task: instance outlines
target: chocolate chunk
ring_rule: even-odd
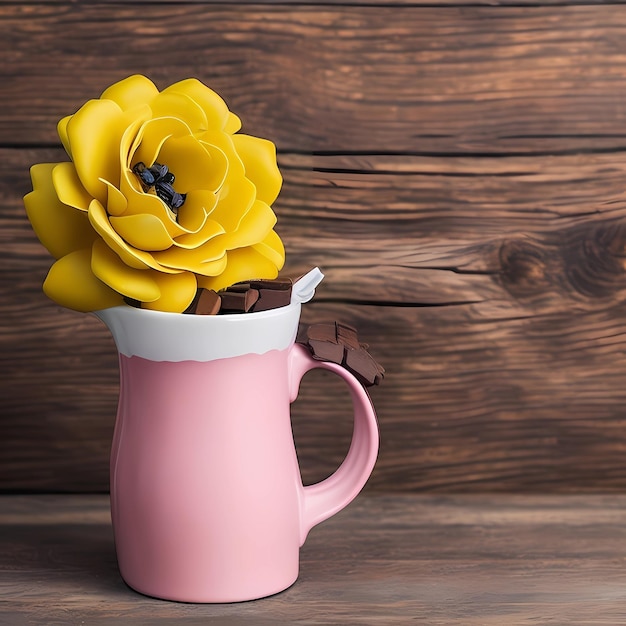
[[[356,329],[350,326],[336,323],[336,331],[338,340],[346,346],[354,350],[358,350],[360,347],[359,343]]]
[[[253,310],[256,312],[279,308],[289,305],[291,300],[291,292],[283,291],[277,291],[266,289],[262,289],[258,291],[259,295],[259,300],[255,305]]]
[[[240,282],[242,283],[237,283],[232,285],[225,290],[229,292],[244,293],[249,290],[251,286],[249,282]]]
[[[275,279],[268,279],[254,280],[250,281],[250,286],[257,289],[263,289],[289,291],[291,290],[293,282],[290,278],[277,278]]]
[[[215,291],[207,289],[202,289],[197,304],[195,313],[199,315],[216,315],[220,310],[221,302],[221,298]]]
[[[316,340],[322,342],[330,342],[338,344],[336,323],[330,324],[319,323],[309,327],[307,331],[307,336],[309,340]]]
[[[344,346],[340,344],[327,341],[316,340],[309,337],[308,344],[312,350],[315,357],[321,360],[330,361],[339,364],[343,364],[344,352]]]
[[[376,385],[380,384],[384,375],[384,370],[371,356],[365,349],[347,349],[345,355],[345,367],[350,371],[366,386]]]
[[[258,290],[249,288],[245,291],[234,291],[230,289],[220,292],[221,302],[222,306],[220,311],[225,312],[234,312],[245,313],[250,311],[259,298],[259,294]]]
[[[291,300],[292,280],[288,278],[281,278],[273,280],[260,280],[250,281],[250,287],[259,291],[259,300],[254,306],[253,311],[256,312],[278,308],[289,305]]]
[[[221,300],[219,296],[215,291],[202,288],[197,290],[197,291],[193,301],[184,312],[186,314],[211,315],[216,315],[220,309]]]
[[[188,314],[214,315],[218,313],[246,313],[254,311],[262,311],[287,306],[291,302],[292,280],[288,278],[281,278],[273,280],[254,280],[237,283],[217,293],[211,290],[199,289],[193,301],[184,312]]]
[[[200,287],[196,292],[194,298],[188,307],[182,312],[185,314],[195,314],[195,313],[197,306],[202,290]]]
[[[380,384],[384,376],[385,370],[373,358],[367,351],[367,345],[359,342],[357,332],[353,327],[336,322],[331,324],[317,324],[309,327],[306,334],[306,344],[311,351],[314,358],[321,360],[333,362],[341,365],[353,374],[363,385],[368,386]]]

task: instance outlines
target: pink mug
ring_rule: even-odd
[[[120,574],[131,588],[150,596],[186,602],[228,602],[254,599],[280,592],[295,582],[299,567],[299,549],[311,528],[346,506],[361,490],[374,468],[379,442],[377,422],[370,398],[356,378],[341,366],[313,359],[307,349],[295,342],[301,307],[299,301],[278,309],[238,315],[204,316],[166,313],[123,306],[96,312],[113,334],[120,359],[120,397],[112,447],[110,472],[111,512]],[[353,400],[354,432],[348,455],[334,475],[317,484],[303,488],[292,435],[289,406],[297,396],[302,376],[314,367],[329,370],[345,380]]]

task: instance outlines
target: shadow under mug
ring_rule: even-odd
[[[174,314],[120,306],[95,313],[111,330],[118,349],[120,368],[120,396],[111,454],[110,479],[112,524],[120,573],[129,586],[144,594],[165,599],[192,602],[228,602],[249,600],[277,593],[292,585],[298,576],[299,550],[311,528],[346,506],[361,490],[374,468],[379,442],[377,421],[369,395],[352,374],[336,364],[314,360],[306,348],[295,343],[301,305],[294,303],[276,310],[238,315],[210,316]],[[291,429],[289,406],[297,396],[301,377],[314,367],[331,371],[345,380],[353,401],[354,427],[349,453],[337,471],[321,483],[303,487]]]

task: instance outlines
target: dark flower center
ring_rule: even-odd
[[[167,166],[155,162],[149,169],[143,162],[139,162],[131,169],[139,179],[145,193],[153,189],[156,195],[177,215],[179,209],[184,203],[186,198],[186,194],[181,194],[175,191],[173,186],[175,179],[174,173],[170,172]]]

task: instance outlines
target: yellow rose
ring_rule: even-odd
[[[107,88],[99,99],[89,101],[74,114],[59,121],[58,134],[72,162],[38,164],[31,168],[33,191],[24,197],[26,210],[36,235],[56,259],[44,283],[44,292],[59,304],[80,311],[92,311],[122,304],[124,296],[141,302],[144,308],[178,312],[186,310],[200,287],[218,290],[251,278],[275,278],[284,263],[284,246],[273,228],[277,219],[271,208],[283,182],[276,163],[275,147],[270,141],[238,133],[241,123],[217,94],[196,79],[183,80],[160,92],[150,80],[137,74]],[[141,176],[148,177],[164,165],[175,179],[158,178],[153,186]],[[177,200],[169,202],[174,191]]]

